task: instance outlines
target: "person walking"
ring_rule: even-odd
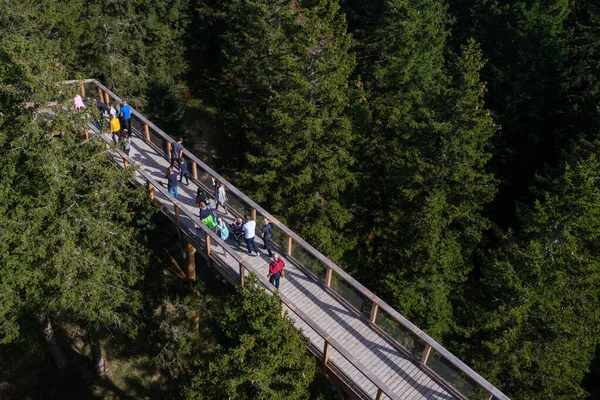
[[[177,178],[178,176],[176,172],[175,172],[171,166],[167,170],[166,176],[168,183],[167,181],[167,186],[169,193],[170,194],[177,199],[178,199],[178,182]]]
[[[196,200],[196,204],[199,208],[201,203],[205,203],[206,207],[210,209],[209,198],[207,193],[200,187],[198,187],[197,191]]]
[[[105,105],[99,100],[94,99],[94,102],[99,114],[99,118],[96,122],[96,126],[99,131],[103,128],[104,122],[104,112],[108,110],[107,109]]]
[[[124,153],[128,156],[130,156],[131,146],[131,137],[128,137],[124,148]]]
[[[109,114],[111,118],[116,118],[117,116],[117,112],[115,108],[114,108],[112,104],[109,104]]]
[[[183,156],[183,152],[184,148],[182,144],[183,140],[182,138],[179,138],[177,142],[172,145],[171,152],[171,167],[173,167]]]
[[[283,272],[285,264],[278,254],[273,254],[273,260],[269,266],[269,271],[268,275],[270,283],[276,287],[276,289],[279,289],[280,282],[280,278],[283,276],[284,272]]]
[[[219,204],[220,205],[225,209],[225,215],[228,215],[227,206],[228,198],[225,189],[225,185],[221,183],[217,191],[217,199],[215,209],[215,211],[218,211]]]
[[[110,123],[110,133],[112,134],[112,138],[115,144],[118,142],[118,138],[120,134],[121,130],[121,128],[120,123],[118,118],[111,116]]]
[[[215,227],[215,232],[219,234],[221,239],[225,241],[228,239],[229,235],[229,230],[225,222],[220,217],[217,219],[217,223]],[[229,256],[227,251],[224,250],[225,257]]]
[[[80,110],[85,108],[81,95],[77,94],[74,98],[74,106],[76,110]]]
[[[187,170],[187,166],[185,161],[184,158],[180,158],[179,163],[180,173],[179,182],[181,183],[184,177],[186,180],[186,186],[189,186],[189,176]]]
[[[261,233],[263,240],[264,244],[263,248],[268,251],[268,253],[269,257],[273,257],[273,253],[272,253],[270,240],[271,240],[273,229],[271,224],[267,218],[264,218],[263,221],[264,224],[262,230],[261,228]]]
[[[131,126],[132,108],[128,105],[126,101],[123,101],[122,106],[120,110],[120,115],[123,121],[124,128],[125,130],[126,128],[128,137],[132,136],[131,135]]]
[[[260,254],[255,241],[255,236],[256,222],[250,219],[247,214],[244,218],[245,222],[242,228],[244,233],[244,237],[247,247],[248,254],[252,256],[252,250],[256,251],[256,257]]]

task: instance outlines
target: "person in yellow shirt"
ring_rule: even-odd
[[[120,125],[119,119],[113,116],[111,116],[110,123],[110,132],[112,135],[113,140],[115,144],[116,144],[120,135],[121,128]]]

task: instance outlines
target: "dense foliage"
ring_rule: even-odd
[[[191,383],[185,390],[185,399],[212,399],[222,397],[241,399],[306,399],[308,394],[308,386],[312,380],[315,370],[315,361],[309,357],[306,349],[307,341],[293,325],[291,320],[281,317],[278,295],[271,296],[264,291],[255,276],[250,276],[246,283],[246,288],[240,288],[213,317],[215,326],[214,334],[218,347],[212,356],[198,361]]]
[[[139,304],[132,286],[140,274],[142,240],[118,240],[143,232],[144,201],[124,183],[127,175],[105,166],[92,143],[81,144],[70,134],[64,141],[52,139],[46,132],[59,131],[77,132],[80,114],[60,110],[51,129],[24,102],[42,103],[51,97],[65,103],[70,93],[58,94],[49,82],[63,78],[96,77],[123,96],[132,97],[171,132],[183,130],[181,85],[215,110],[216,142],[211,144],[223,173],[325,254],[339,262],[375,292],[514,398],[537,399],[598,397],[598,362],[600,275],[598,158],[600,123],[600,6],[593,1],[355,0],[227,0],[38,1],[0,2],[0,144],[3,158],[0,191],[1,245],[0,341],[18,341],[23,314],[37,313],[56,321],[67,316],[89,326],[110,326],[134,333]],[[217,352],[226,361],[254,348],[223,331],[224,346]],[[197,383],[215,381],[223,362],[213,358],[197,376]],[[112,256],[109,266],[96,257],[99,238]],[[241,365],[222,371],[231,383],[236,374],[248,374]],[[106,294],[95,279],[124,289]],[[252,311],[236,303],[227,309],[233,315]],[[255,374],[261,382],[276,362]],[[273,331],[256,330],[252,334],[271,338]],[[210,389],[210,385],[195,385],[194,394]],[[115,266],[129,273],[113,274]]]

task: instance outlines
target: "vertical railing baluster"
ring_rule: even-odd
[[[331,287],[331,283],[333,271],[328,265],[326,272],[326,286],[330,288]]]
[[[195,161],[192,161],[192,170],[193,178],[196,180],[198,180],[197,165]]]
[[[291,257],[292,255],[292,244],[293,240],[291,236],[288,236],[287,245],[286,251],[287,255]]]
[[[376,324],[376,321],[379,307],[378,304],[374,303],[373,304],[370,315],[370,322],[374,324]]]
[[[421,361],[424,365],[426,365],[431,352],[432,348],[429,344],[426,344],[423,353]]]

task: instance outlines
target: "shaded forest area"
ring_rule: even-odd
[[[1,252],[0,344],[12,347],[30,335],[21,321],[42,325],[74,319],[93,334],[110,329],[136,336],[143,299],[137,286],[143,279],[152,232],[151,209],[133,189],[113,184],[124,180],[122,173],[85,160],[98,158],[99,150],[69,142],[48,142],[31,112],[20,106],[24,100],[40,103],[50,98],[49,82],[70,78],[95,77],[149,115],[167,134],[183,136],[210,156],[210,163],[239,187],[487,379],[514,399],[599,399],[600,275],[600,181],[599,172],[600,6],[593,1],[357,0],[131,0],[126,2],[26,0],[0,3],[0,144],[3,148],[0,199]],[[35,273],[41,267],[64,274],[84,253],[98,272],[96,279],[84,279],[87,269],[78,271],[82,284],[69,286],[69,276]],[[102,261],[92,244],[112,229],[136,240],[105,242],[112,261]],[[210,377],[200,375],[187,386],[186,397],[210,388]],[[97,280],[131,290],[105,299]],[[67,236],[68,226],[88,226],[80,221],[91,213],[101,222]],[[81,196],[86,199],[86,213],[62,212]],[[52,123],[75,126],[77,114]],[[125,282],[118,271],[138,266]],[[82,250],[77,238],[84,234],[91,242]],[[94,200],[101,189],[103,201]],[[298,368],[307,368],[299,357]]]

